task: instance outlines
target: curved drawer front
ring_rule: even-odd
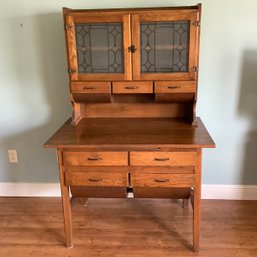
[[[66,172],[65,175],[65,179],[66,185],[77,186],[111,186],[116,187],[127,186],[128,184],[128,177],[127,173],[114,173],[94,172]]]
[[[135,166],[187,166],[195,166],[196,162],[196,152],[131,152],[130,155],[130,165]]]
[[[69,166],[77,165],[98,166],[121,166],[128,165],[128,153],[126,152],[84,152],[68,151],[64,151],[63,154],[64,165]]]
[[[132,174],[131,177],[131,185],[137,187],[191,187],[195,185],[195,175],[190,175],[186,174],[180,175],[182,174],[152,174],[142,173],[140,174]]]

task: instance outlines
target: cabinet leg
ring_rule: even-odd
[[[189,203],[189,199],[183,199],[182,204],[182,206],[184,209],[188,209]]]
[[[80,197],[79,198],[79,203],[84,206],[87,206],[88,204],[88,198]]]
[[[197,152],[197,156],[196,173],[196,182],[193,191],[190,192],[193,193],[193,198],[191,194],[191,197],[193,205],[193,249],[194,253],[199,251],[200,239],[200,231],[201,211],[201,172],[202,154],[202,150],[198,148]]]
[[[200,190],[195,188],[194,190],[193,205],[194,206],[193,211],[193,250],[194,252],[198,252],[199,250],[200,232],[200,228],[201,210],[201,196],[199,191]]]
[[[64,186],[62,190],[62,196],[63,212],[64,220],[65,236],[66,246],[67,248],[71,248],[73,247],[72,238],[72,224],[71,207],[69,193],[69,188],[66,186]]]
[[[63,163],[62,158],[62,154],[61,150],[57,150],[58,159],[59,169],[60,184],[62,201],[63,211],[64,222],[65,236],[66,246],[67,248],[71,248],[73,247],[72,238],[72,220],[71,209],[70,192],[69,185],[68,187],[65,183],[64,172],[64,168],[62,164]]]

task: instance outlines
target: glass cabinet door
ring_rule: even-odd
[[[197,12],[193,12],[179,13],[178,11],[173,13],[169,11],[169,15],[162,14],[154,15],[141,14],[132,16],[132,44],[136,50],[134,52],[132,56],[133,60],[133,79],[138,80],[153,80],[176,79],[187,80],[196,78],[197,64],[197,58],[198,54],[196,53],[198,36]]]
[[[99,17],[95,16],[73,16],[71,15],[66,17],[66,31],[68,47],[69,70],[70,76],[72,81],[81,80],[127,80],[131,79],[131,53],[125,50],[130,46],[129,15],[116,15],[109,17],[108,15]]]

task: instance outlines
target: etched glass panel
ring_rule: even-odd
[[[76,45],[77,49],[78,71],[80,73],[124,73],[123,48],[123,30],[122,23],[87,23],[83,24],[76,24]]]
[[[189,21],[174,21],[172,22],[142,22],[140,25],[141,47],[141,73],[153,73],[188,72],[189,46]]]

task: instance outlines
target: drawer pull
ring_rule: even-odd
[[[98,88],[91,86],[87,86],[82,88],[84,89],[82,90],[94,90]]]
[[[88,157],[88,160],[91,161],[98,161],[103,159],[100,157]]]
[[[98,178],[89,178],[88,181],[93,182],[99,182],[103,180],[104,179]]]
[[[168,158],[154,158],[155,161],[168,161],[170,159]]]
[[[125,89],[138,89],[138,86],[126,86]]]
[[[168,86],[168,89],[175,89],[182,88],[180,86]]]
[[[155,183],[156,182],[160,183],[169,182],[169,179],[155,179]]]

